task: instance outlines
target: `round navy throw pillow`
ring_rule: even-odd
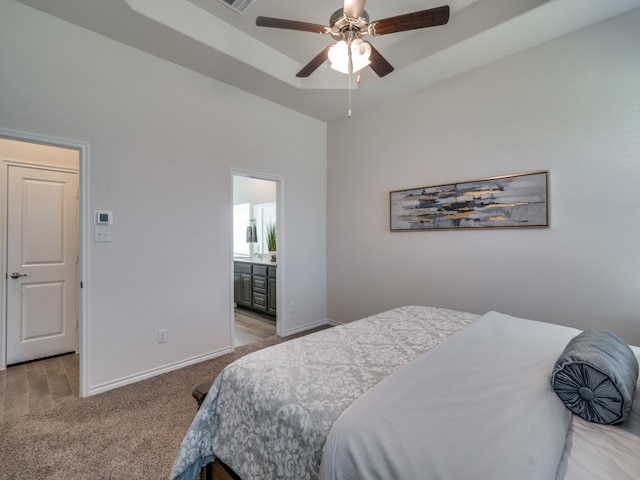
[[[638,377],[638,362],[631,348],[617,336],[609,332],[592,330],[587,330],[575,337],[568,343],[563,352],[555,363],[551,381],[555,392],[569,410],[588,421],[603,424],[614,424],[622,421],[631,413],[632,401]]]

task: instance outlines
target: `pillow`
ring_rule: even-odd
[[[622,421],[631,413],[632,401],[638,375],[638,363],[632,350],[625,342],[610,332],[587,330],[572,339],[555,363],[551,381],[554,390],[569,410],[587,421],[603,424],[614,424]]]

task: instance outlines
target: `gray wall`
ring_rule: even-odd
[[[285,335],[326,321],[326,124],[320,122],[9,0],[0,1],[0,128],[88,143],[88,214],[97,209],[113,210],[112,243],[90,243],[86,258],[90,268],[84,292],[89,311],[82,325],[87,338],[81,357],[87,379],[84,393],[94,393],[227,351],[231,347],[232,295],[231,248],[231,169],[260,173],[280,178],[285,200],[279,259],[281,295],[284,306],[296,302],[295,312],[284,309],[280,317]],[[167,329],[167,344],[157,344],[157,330]]]
[[[640,346],[640,223],[638,216],[640,173],[640,58],[636,51],[640,41],[640,9],[556,40],[434,86],[402,100],[329,125],[328,208],[328,294],[329,318],[342,323],[404,304],[432,305],[479,313],[497,310],[508,314],[578,327],[609,329]],[[550,170],[550,229],[389,232],[389,191],[533,171]]]

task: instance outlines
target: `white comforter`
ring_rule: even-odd
[[[324,480],[412,479],[449,480],[485,479],[498,480],[554,480],[561,457],[572,416],[550,386],[550,376],[554,363],[570,339],[581,332],[575,329],[525,320],[491,312],[424,355],[398,370],[375,386],[346,409],[331,428],[324,450],[320,478]]]

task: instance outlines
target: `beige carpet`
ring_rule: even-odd
[[[274,336],[253,344],[239,347],[232,353],[147,380],[51,409],[44,412],[19,418],[0,424],[0,480],[40,479],[57,480],[114,479],[167,479],[182,439],[196,412],[197,405],[191,394],[192,389],[200,383],[214,378],[226,364],[248,353],[282,341],[279,337]]]

